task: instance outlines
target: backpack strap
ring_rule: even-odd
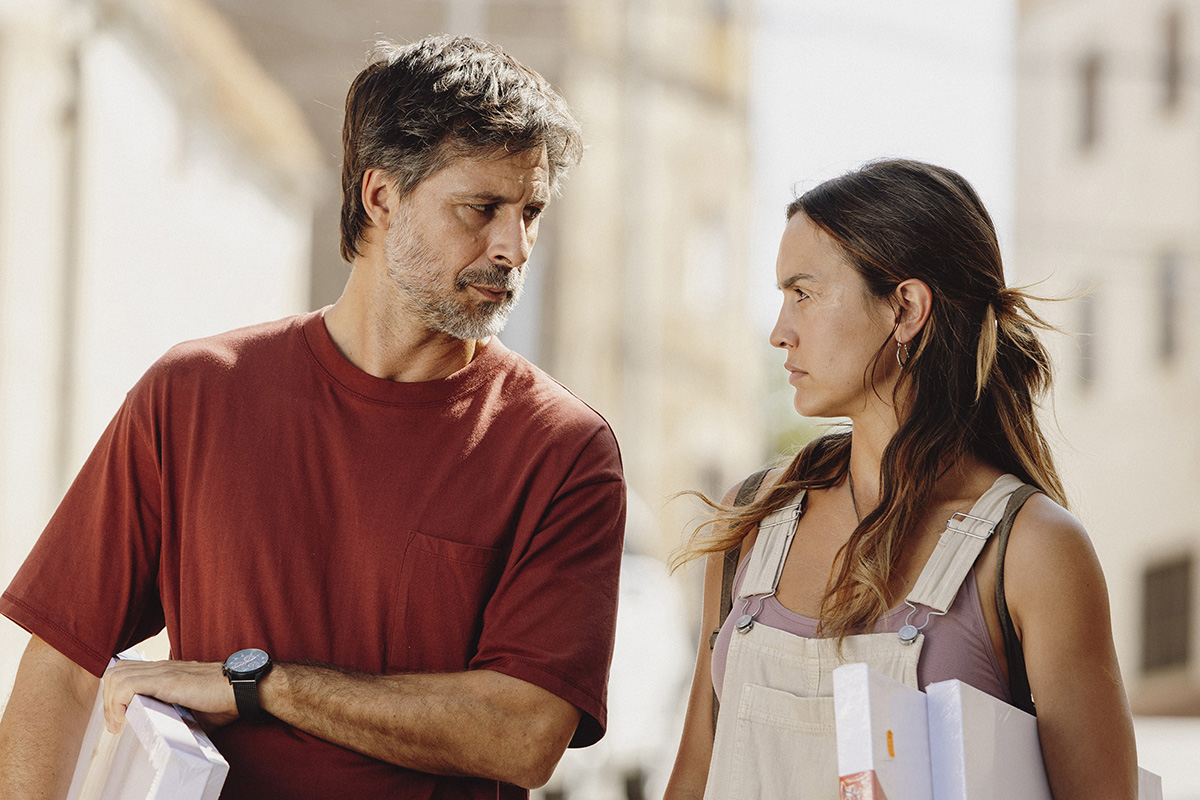
[[[1032,697],[1021,644],[1010,616],[1004,590],[1004,572],[1006,548],[1014,519],[1020,509],[1029,497],[1041,490],[1036,487],[1026,484],[1014,491],[1007,504],[1004,514],[995,531],[997,535],[996,604],[1003,636],[1009,675],[1009,688],[1013,705],[1030,714],[1036,714]]]
[[[710,651],[714,648],[717,637],[732,608],[732,587],[740,555],[740,543],[724,553],[719,618],[717,626],[709,637]],[[754,473],[746,478],[741,484],[733,502],[734,507],[748,505],[753,501],[763,481],[770,470],[768,468]],[[714,687],[713,696],[713,725],[715,729],[719,706]]]

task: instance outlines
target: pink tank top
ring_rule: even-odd
[[[1011,704],[1009,688],[1003,677],[984,619],[973,569],[963,581],[947,614],[934,617],[923,631],[925,639],[917,670],[919,688],[923,690],[928,684],[951,679],[957,679]],[[712,654],[712,679],[718,698],[720,698],[731,635],[735,635],[734,622],[752,603],[757,607],[758,599],[737,599],[750,560],[748,551],[735,575],[732,589],[733,607],[718,635]],[[766,597],[756,618],[758,623],[806,638],[815,637],[818,621],[792,612],[771,595]],[[898,632],[910,608],[903,603],[882,617],[872,632]],[[924,620],[924,609],[917,614]]]

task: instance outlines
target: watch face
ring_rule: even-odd
[[[269,661],[268,653],[256,648],[251,648],[239,651],[229,656],[225,663],[225,667],[230,673],[241,674],[253,673],[263,668]]]

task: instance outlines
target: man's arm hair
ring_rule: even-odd
[[[99,679],[34,635],[26,648],[19,666],[12,693],[0,722],[0,798],[64,798],[69,788],[81,744],[99,687]]]
[[[577,708],[543,688],[489,669],[461,673],[378,676],[353,675],[316,667],[283,664],[263,682],[264,708],[302,730],[383,760],[438,774],[491,777],[531,789],[546,784],[576,729],[581,715]]]
[[[372,757],[412,769],[442,775],[492,778],[531,789],[546,783],[578,726],[581,712],[569,702],[532,683],[492,670],[431,674],[368,675],[322,666],[278,663],[258,685],[261,707],[289,725],[325,740]],[[140,662],[118,662],[105,675],[105,701],[110,730],[122,726],[124,709],[135,693],[190,707],[211,724],[225,723],[238,715],[233,693],[218,664],[174,661]]]

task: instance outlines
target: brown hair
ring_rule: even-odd
[[[518,154],[546,147],[551,189],[556,192],[568,169],[580,160],[583,148],[580,129],[564,101],[542,77],[493,45],[470,37],[434,36],[403,46],[381,41],[373,51],[370,64],[353,80],[347,95],[343,133],[341,255],[348,263],[360,254],[358,246],[369,223],[361,198],[363,175],[368,168],[382,168],[396,181],[403,196],[458,157],[479,158],[498,153]]]
[[[814,187],[788,206],[788,219],[801,212],[834,240],[874,297],[887,302],[900,282],[915,277],[932,289],[932,308],[926,325],[910,344],[911,354],[900,373],[907,381],[907,396],[892,398],[907,412],[882,455],[879,504],[859,525],[839,554],[834,577],[822,604],[822,632],[839,637],[870,628],[890,607],[889,585],[906,540],[924,517],[927,500],[944,468],[968,453],[1033,485],[1062,505],[1067,505],[1050,450],[1035,415],[1036,402],[1051,386],[1050,360],[1033,329],[1050,327],[1029,308],[1030,294],[1006,286],[994,225],[975,191],[962,176],[951,170],[911,160],[889,159],[874,162]],[[787,504],[801,489],[823,489],[839,485],[848,472],[852,432],[825,435],[806,446],[788,465],[779,480],[754,503],[733,509],[709,502],[717,511],[716,518],[701,526],[675,560],[677,565],[705,553],[726,551],[741,542],[767,514]],[[869,377],[880,357],[893,357],[889,338],[866,368]]]

